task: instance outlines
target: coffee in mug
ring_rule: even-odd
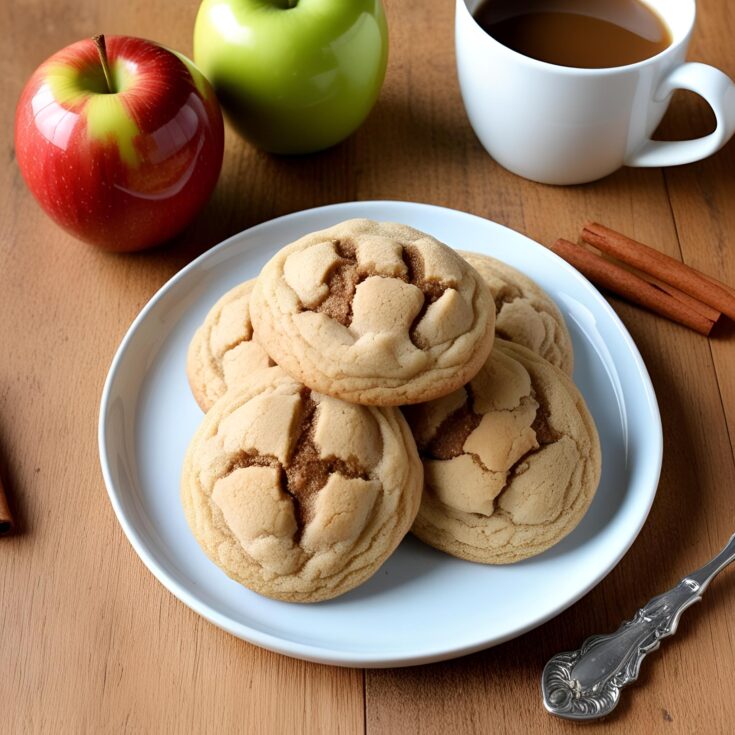
[[[660,16],[651,8],[639,0],[484,0],[474,13],[475,19],[486,32],[502,44],[519,53],[538,60],[557,65],[582,68],[604,68],[628,65],[653,57],[668,47],[672,41],[671,31]]]
[[[735,84],[722,72],[705,64],[685,62],[695,20],[695,0],[456,0],[456,62],[461,92],[470,123],[487,151],[502,166],[526,178],[550,184],[578,184],[601,178],[624,165],[648,167],[677,165],[697,161],[715,152],[735,134]],[[684,141],[659,141],[651,138],[677,88],[700,94],[713,107],[716,129],[705,137]]]

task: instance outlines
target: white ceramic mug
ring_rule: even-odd
[[[499,43],[480,27],[471,14],[482,0],[456,0],[456,52],[460,87],[470,122],[483,145],[498,163],[523,177],[549,184],[577,184],[599,179],[624,165],[648,167],[684,164],[706,158],[725,144],[735,132],[735,85],[723,72],[701,63],[684,62],[695,20],[695,0],[644,0],[667,23],[673,39],[669,47],[653,57],[627,66],[597,69],[563,67],[531,59]],[[713,109],[718,123],[714,133],[690,141],[662,142],[649,139],[662,119],[675,89],[688,89],[702,96]]]

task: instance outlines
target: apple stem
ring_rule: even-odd
[[[290,9],[294,8],[298,4],[298,0],[288,0],[288,8]]]
[[[107,93],[114,94],[114,86],[108,60],[104,35],[101,34],[91,37],[97,49],[102,67],[105,79],[107,89]]]

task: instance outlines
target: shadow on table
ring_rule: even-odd
[[[7,445],[3,438],[5,434],[4,427],[0,424],[0,458],[8,458],[6,462],[0,463],[0,484],[4,488],[9,510],[12,515],[14,529],[11,536],[16,536],[31,530],[31,525],[24,512],[24,508],[21,499],[22,491],[20,479],[13,472],[12,467],[13,463]],[[40,468],[35,468],[34,477],[39,472]],[[0,538],[0,545],[4,542]]]
[[[520,708],[538,712],[539,729],[548,716],[545,712],[540,691],[540,679],[545,664],[554,654],[578,648],[586,637],[593,634],[611,632],[636,612],[632,606],[623,617],[612,620],[604,614],[606,596],[602,584],[586,598],[555,619],[517,639],[487,650],[458,659],[419,667],[366,671],[367,691],[375,698],[395,692],[403,692],[408,703],[407,717],[419,715],[424,721],[431,721],[433,712],[442,717],[441,708],[460,702],[467,721],[497,723],[515,720]],[[704,644],[686,649],[687,656],[706,654],[717,655],[711,649],[712,640],[702,616],[719,616],[720,621],[735,600],[735,575],[725,573],[706,594],[705,603],[686,611],[676,636],[663,642],[661,650],[650,654],[642,665],[638,681],[625,691],[615,712],[605,720],[609,723],[620,723],[636,701],[646,697],[646,689],[664,677],[679,676],[681,667],[689,668],[674,650],[694,635]],[[647,708],[654,722],[658,717],[665,725],[673,720],[666,707],[667,699],[648,697]],[[643,590],[638,605],[645,604],[651,595]],[[692,671],[696,671],[696,662],[690,661]],[[659,685],[655,692],[660,696],[662,689]]]

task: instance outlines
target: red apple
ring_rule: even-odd
[[[210,196],[219,175],[223,156],[223,120],[213,89],[199,70],[185,57],[150,41],[131,37],[113,36],[82,40],[56,53],[36,70],[24,88],[16,110],[15,146],[18,165],[33,195],[55,221],[77,237],[111,251],[133,251],[159,244],[183,229]]]

